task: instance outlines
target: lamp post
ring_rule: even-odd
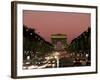
[[[55,58],[57,61],[57,69],[59,66],[59,53],[57,52],[54,53]]]

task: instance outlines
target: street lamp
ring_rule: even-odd
[[[59,54],[60,53],[56,52],[55,51],[54,56],[57,61],[57,69],[59,66]]]

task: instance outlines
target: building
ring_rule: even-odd
[[[67,46],[67,36],[64,34],[52,34],[51,37],[51,41],[54,47],[54,49],[58,51],[65,50]]]

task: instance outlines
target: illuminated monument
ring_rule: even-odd
[[[55,50],[60,51],[65,50],[67,47],[67,36],[64,34],[52,34],[51,37],[51,41],[53,45]]]

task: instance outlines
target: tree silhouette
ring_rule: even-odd
[[[90,41],[91,37],[91,31],[90,26],[89,28],[76,38],[72,40],[72,41],[69,46],[68,49],[71,53],[73,52],[77,54],[81,53],[80,52],[84,54],[85,52],[85,54],[89,54],[90,56],[91,44],[91,39]]]
[[[27,51],[32,51],[34,55],[39,56],[44,56],[44,55],[49,53],[53,51],[53,45],[50,43],[46,41],[45,40],[45,39],[41,37],[38,33],[35,32],[35,29],[29,28],[27,26],[23,25],[23,51]],[[23,55],[25,55],[25,53],[23,52]],[[30,53],[29,54],[30,56]],[[32,54],[31,55],[32,57]],[[26,55],[26,56],[27,56],[28,55]]]

